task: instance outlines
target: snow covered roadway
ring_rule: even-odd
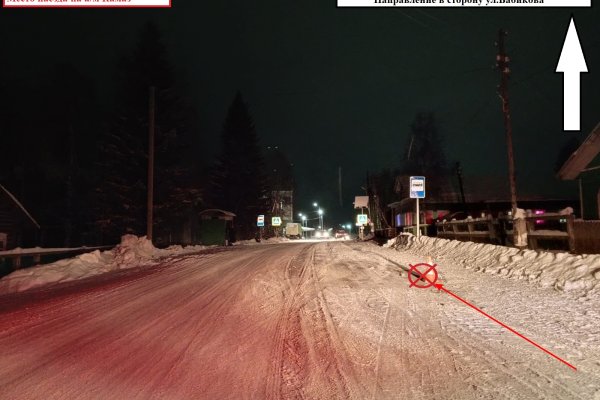
[[[595,297],[578,297],[527,283],[440,262],[441,281],[449,289],[577,367],[576,372],[441,291],[409,287],[406,273],[400,266],[427,261],[415,255],[364,243],[333,242],[291,243],[211,249],[195,254],[167,257],[155,266],[117,271],[101,277],[0,297],[0,399],[445,399],[600,399],[600,300]]]

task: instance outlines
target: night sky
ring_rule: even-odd
[[[508,30],[507,47],[513,73],[510,84],[518,194],[568,198],[577,198],[575,185],[560,183],[554,177],[554,166],[559,150],[573,134],[582,140],[600,120],[600,12],[598,8],[558,9],[409,9],[405,8],[357,9],[335,8],[335,1],[288,2],[267,0],[214,2],[174,0],[172,9],[140,10],[6,10],[0,10],[1,55],[4,78],[27,80],[62,62],[71,63],[86,75],[93,77],[105,105],[111,100],[110,83],[118,57],[132,49],[142,24],[149,20],[159,24],[180,82],[185,85],[199,116],[199,153],[205,157],[217,154],[222,121],[237,89],[241,90],[252,112],[262,146],[279,146],[295,165],[299,210],[309,210],[315,200],[342,222],[350,222],[353,195],[360,195],[366,172],[399,166],[416,112],[435,111],[449,163],[461,161],[467,186],[469,176],[484,175],[507,179],[506,149],[500,101],[495,91],[499,78],[495,68],[495,42],[499,27]],[[562,75],[554,72],[572,12],[575,18],[590,73],[582,76],[582,130],[579,134],[562,132]],[[337,199],[337,166],[343,167],[344,207],[340,209]]]

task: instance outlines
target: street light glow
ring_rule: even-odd
[[[313,204],[314,207],[318,207],[318,205],[315,201]]]
[[[321,209],[319,209],[318,212],[319,215],[323,215],[323,210]]]

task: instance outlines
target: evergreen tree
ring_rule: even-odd
[[[85,241],[91,243],[84,235],[89,232],[90,209],[89,204],[92,151],[98,118],[97,106],[92,82],[70,64],[62,64],[49,69],[47,73],[39,76],[38,82],[15,82],[10,90],[13,107],[3,108],[6,117],[2,119],[6,134],[3,138],[5,146],[0,146],[0,179],[20,200],[42,225],[40,244],[46,246],[71,246],[81,244]]]
[[[199,200],[199,192],[189,173],[188,156],[192,114],[189,104],[180,93],[175,81],[173,69],[169,63],[166,48],[156,25],[149,23],[143,27],[136,47],[130,56],[122,58],[117,69],[116,108],[101,141],[100,181],[98,185],[97,222],[112,242],[124,233],[144,234],[146,225],[146,204],[149,97],[150,86],[155,88],[155,153],[154,206],[155,237],[167,236],[179,223],[190,207]]]
[[[6,80],[0,89],[0,183],[13,193],[26,208],[39,220],[39,205],[43,203],[43,199],[40,195],[41,191],[40,177],[43,170],[41,163],[41,151],[43,147],[38,140],[40,136],[39,129],[35,129],[34,122],[36,115],[32,110],[38,110],[38,104],[32,102],[38,98],[32,89],[33,85],[30,80],[25,81],[14,77],[10,81]],[[37,243],[21,242],[19,246],[39,244]],[[1,69],[5,64],[0,64]]]
[[[221,137],[221,153],[213,174],[211,196],[214,207],[233,212],[237,215],[236,224],[239,238],[249,238],[254,234],[256,223],[256,216],[265,212],[266,206],[266,186],[263,171],[264,166],[253,121],[240,92],[238,92],[229,108],[223,127]]]
[[[37,182],[43,190],[44,202],[38,215],[44,225],[56,227],[50,237],[57,239],[52,245],[63,245],[68,247],[81,244],[85,238],[80,235],[88,232],[90,219],[89,194],[92,188],[90,176],[92,175],[93,144],[96,140],[97,124],[99,117],[93,82],[70,64],[60,64],[55,67],[38,88],[39,111],[35,117],[34,130],[38,136],[35,143],[42,148],[38,161],[40,165],[38,178],[44,182]]]
[[[0,80],[0,136],[3,140],[3,144],[0,148],[0,182],[9,179],[12,175],[13,169],[16,165],[15,154],[15,150],[17,147],[15,140],[17,135],[13,135],[11,131],[12,109],[8,100],[9,95],[8,94],[6,85]]]

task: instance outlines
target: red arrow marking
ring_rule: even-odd
[[[444,288],[442,284],[433,284],[438,290],[442,290],[468,306],[474,309],[508,330],[513,333],[530,343],[538,348],[566,365],[576,371],[577,368],[554,354],[528,338],[501,322],[489,315],[483,311],[445,288]]]

